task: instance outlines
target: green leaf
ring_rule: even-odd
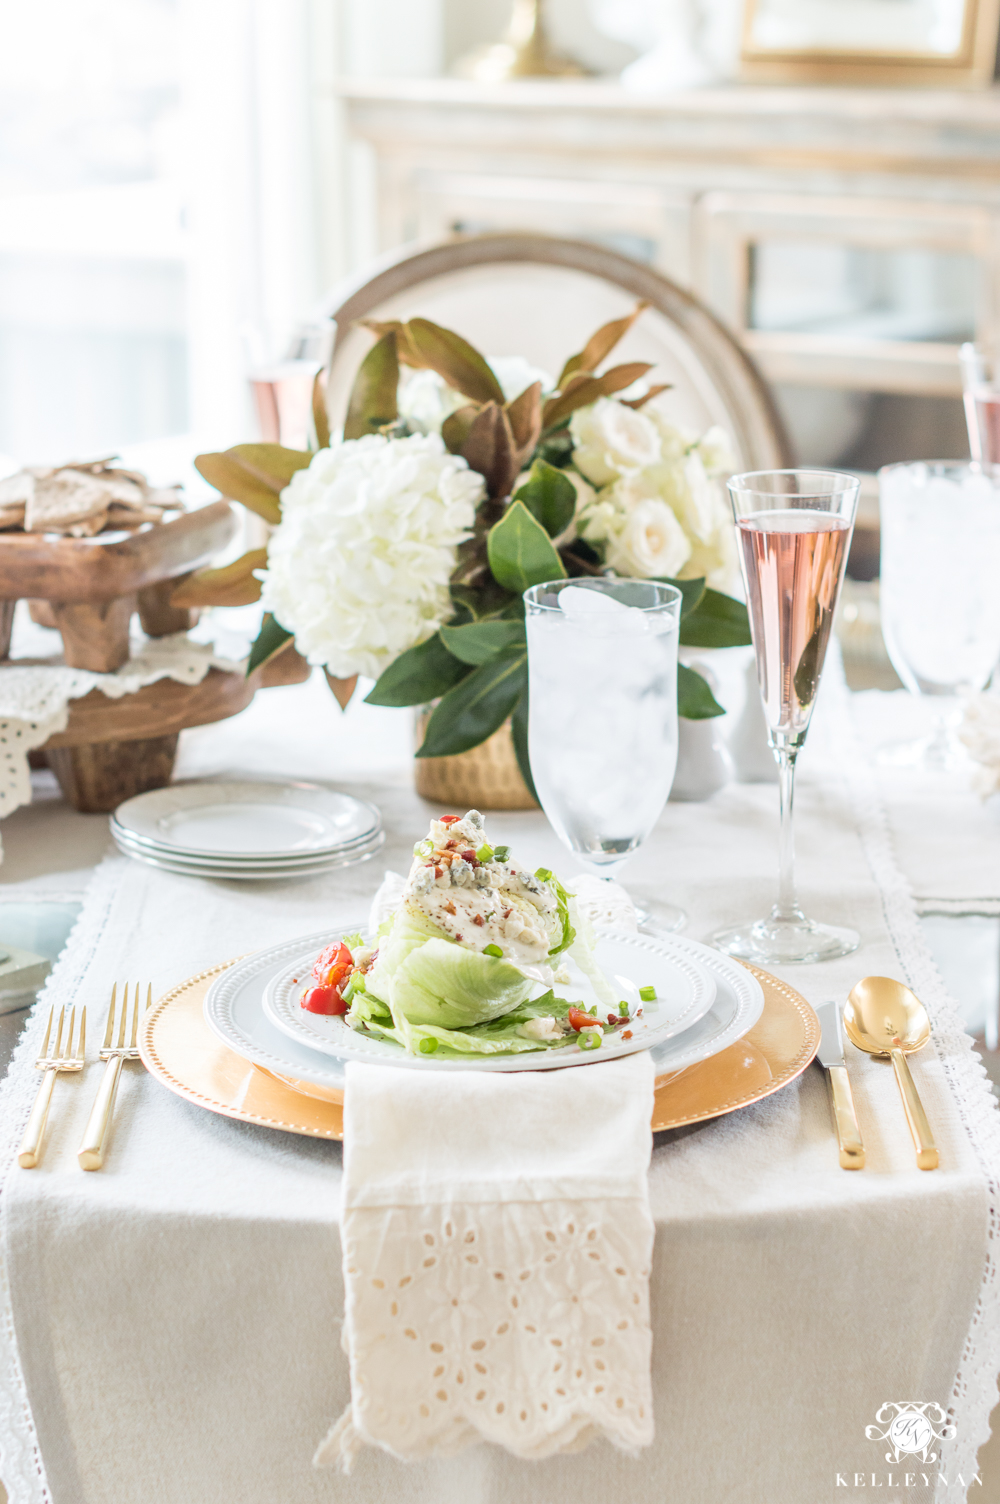
[[[451,654],[465,664],[479,666],[515,646],[523,645],[525,641],[525,631],[522,622],[497,620],[476,622],[456,627],[445,626],[439,629],[441,640]]]
[[[527,657],[523,648],[516,648],[475,669],[443,697],[430,718],[423,743],[416,755],[422,757],[455,755],[479,745],[495,732],[511,714],[525,688],[527,680]]]
[[[747,609],[744,603],[720,592],[707,589],[695,609],[681,619],[680,641],[683,645],[704,648],[723,648],[748,645],[752,640]]]
[[[515,494],[515,500],[522,502],[551,537],[557,537],[569,524],[576,510],[576,490],[566,475],[559,469],[540,459],[533,464],[528,480]]]
[[[725,713],[724,709],[715,699],[705,679],[698,673],[684,665],[678,664],[678,713],[681,717],[693,720],[708,719]]]
[[[265,613],[259,633],[251,648],[248,660],[246,673],[248,677],[258,668],[264,665],[276,656],[293,640],[294,634],[285,628],[269,613]]]
[[[671,585],[680,591],[682,597],[681,610],[681,621],[684,622],[697,608],[705,593],[705,582],[704,578],[684,580],[666,577],[657,577],[656,582]]]
[[[519,595],[534,584],[565,577],[565,569],[545,530],[529,512],[521,501],[514,500],[488,534],[487,547],[489,564],[494,577],[501,586]]]
[[[345,439],[356,439],[375,432],[398,417],[397,394],[399,379],[399,365],[395,333],[391,331],[382,336],[369,351],[359,367],[352,389],[343,433]]]
[[[318,449],[329,447],[331,438],[328,413],[326,405],[327,373],[325,368],[318,372],[314,380],[312,396],[312,407],[313,425]]]
[[[227,498],[239,502],[268,522],[276,525],[282,519],[278,497],[296,471],[309,465],[313,455],[306,451],[288,450],[279,445],[262,443],[238,445],[223,453],[213,452],[196,456],[195,465],[204,478]]]
[[[477,402],[484,403],[493,401],[502,406],[505,400],[502,388],[484,357],[459,335],[422,318],[413,318],[405,325],[409,339],[427,366],[436,371],[450,386]]]
[[[430,639],[400,655],[382,674],[364,702],[395,707],[425,704],[447,692],[468,673],[467,666],[451,655],[441,641],[439,634],[435,633]]]
[[[529,692],[527,682],[513,712],[511,720],[512,738],[519,769],[530,794],[540,803],[533,780],[528,749]]]
[[[600,396],[611,396],[616,392],[625,389],[644,376],[652,369],[652,364],[647,362],[634,362],[614,367],[598,377],[578,373],[570,378],[565,389],[545,403],[542,416],[543,426],[547,430],[562,421],[578,409],[596,402]]]

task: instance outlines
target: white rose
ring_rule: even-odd
[[[261,602],[296,638],[297,645],[311,663],[322,664],[336,677],[377,676],[400,654],[430,637],[451,612],[449,585],[459,543],[469,536],[476,505],[484,493],[482,477],[469,469],[464,459],[448,454],[438,434],[394,439],[371,435],[318,451],[307,468],[297,471],[281,495],[282,519],[270,540]]]
[[[398,398],[399,417],[405,421],[409,428],[423,434],[439,433],[443,423],[450,414],[466,404],[468,399],[450,387],[434,370],[417,370],[412,372],[400,388]]]
[[[660,439],[656,426],[643,412],[634,410],[613,399],[601,397],[596,403],[573,412],[570,421],[570,432],[575,445],[572,463],[587,479],[598,486],[607,485],[621,476],[656,463],[661,457]]]
[[[634,506],[622,530],[609,541],[606,561],[618,574],[641,577],[676,577],[691,555],[691,545],[671,508],[660,499],[645,499]]]
[[[706,471],[710,475],[724,473],[729,476],[736,470],[738,461],[734,452],[730,437],[724,429],[715,424],[702,436],[697,445],[697,450]]]
[[[551,375],[520,356],[495,357],[491,356],[487,361],[501,387],[506,402],[512,402],[528,388],[536,382],[541,382],[543,394],[552,392],[555,384]]]

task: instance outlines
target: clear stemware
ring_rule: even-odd
[[[960,365],[962,377],[964,406],[973,465],[990,466],[1000,464],[1000,364],[995,350],[971,343],[964,343],[960,348]]]
[[[565,580],[537,585],[525,593],[529,675],[529,754],[539,802],[560,839],[589,873],[612,880],[649,834],[663,810],[674,778],[677,755],[677,657],[681,596],[674,587],[652,581],[605,579]],[[675,906],[657,901],[636,910],[641,927],[650,932],[677,930],[686,916]]]
[[[989,464],[943,461],[895,464],[879,471],[881,536],[880,607],[882,631],[889,657],[904,686],[914,695],[934,698],[939,712],[932,736],[882,749],[879,761],[943,770],[968,766],[968,756],[954,733],[961,716],[960,697],[983,689],[1000,657],[1000,468]]]
[[[793,807],[796,760],[808,730],[845,569],[856,510],[860,482],[850,475],[814,470],[787,470],[734,475],[728,484],[736,522],[760,688],[770,744],[778,765],[780,798],[779,895],[768,917],[716,932],[712,943],[732,955],[764,965],[815,962],[850,953],[860,943],[858,933],[809,920],[798,904],[795,887]]]

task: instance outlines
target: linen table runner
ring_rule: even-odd
[[[630,1454],[653,1441],[649,1276],[654,1232],[647,1193],[655,1069],[648,1051],[591,1067],[510,1073],[425,1072],[347,1063],[341,1229],[346,1307],[343,1342],[350,1364],[352,1403],[319,1447],[315,1461],[349,1470],[366,1442],[407,1461],[452,1455],[481,1440],[496,1442],[521,1459],[536,1459],[579,1449],[600,1434]]]

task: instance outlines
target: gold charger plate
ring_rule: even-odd
[[[177,1095],[206,1109],[236,1119],[309,1136],[338,1139],[343,1137],[343,1091],[279,1076],[249,1062],[219,1042],[203,1020],[203,1001],[211,981],[232,962],[205,971],[170,991],[148,1010],[142,1022],[139,1052],[148,1071]],[[742,1039],[711,1058],[674,1074],[657,1078],[652,1126],[655,1132],[675,1128],[716,1117],[754,1103],[787,1085],[811,1063],[820,1042],[820,1024],[810,1005],[790,986],[754,966],[747,966],[764,988],[764,1009],[758,1022]]]

